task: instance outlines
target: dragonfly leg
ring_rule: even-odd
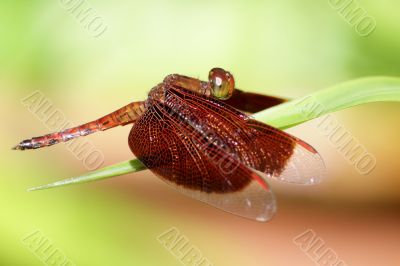
[[[16,150],[35,149],[53,145],[61,142],[65,142],[78,137],[88,135],[99,131],[103,131],[118,126],[123,126],[135,122],[145,111],[145,102],[133,102],[103,117],[85,124],[58,132],[25,140],[21,142],[12,149]]]

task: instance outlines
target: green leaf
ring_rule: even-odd
[[[254,115],[255,119],[281,129],[285,129],[313,119],[326,114],[358,105],[372,102],[393,101],[400,101],[400,78],[382,77],[371,77],[350,81],[321,90],[299,99],[294,100],[262,111]],[[130,160],[106,167],[96,171],[77,177],[67,179],[29,189],[29,191],[45,189],[89,182],[140,171],[147,168],[138,160]]]
[[[138,160],[130,160],[106,167],[93,172],[77,177],[70,178],[44,185],[28,189],[28,191],[42,190],[50,188],[70,185],[84,183],[92,181],[104,179],[112,177],[126,174],[132,172],[141,171],[147,168]]]
[[[281,129],[285,129],[313,119],[323,115],[362,104],[385,101],[389,102],[393,101],[400,102],[400,78],[382,77],[371,77],[367,78],[363,78],[350,81],[321,90],[299,99],[293,100],[255,114],[255,118],[270,125]],[[315,106],[323,107],[316,110],[310,110]],[[305,110],[305,107],[310,107],[309,110]]]

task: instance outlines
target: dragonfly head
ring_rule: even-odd
[[[212,96],[216,97],[218,99],[224,100],[229,98],[232,96],[235,86],[233,75],[227,71],[221,68],[213,68],[209,73],[209,83],[211,88]]]

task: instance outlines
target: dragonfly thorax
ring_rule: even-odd
[[[166,87],[164,83],[161,83],[151,89],[148,95],[148,100],[146,101],[151,102],[155,101],[160,102],[164,102],[165,98]]]

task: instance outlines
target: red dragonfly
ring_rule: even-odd
[[[283,102],[282,99],[245,92],[235,89],[234,77],[228,72],[220,68],[214,68],[209,73],[209,78],[207,82],[177,74],[168,75],[163,82],[154,87],[149,93],[147,100],[131,103],[101,118],[77,127],[23,141],[13,149],[21,150],[41,148],[122,125],[133,124],[129,137],[129,146],[134,155],[150,170],[173,187],[187,195],[226,211],[240,216],[261,221],[268,221],[276,211],[276,205],[274,197],[267,182],[267,178],[273,178],[286,182],[297,184],[316,184],[322,179],[324,168],[323,161],[315,149],[303,141],[285,132],[255,120],[247,115]]]

